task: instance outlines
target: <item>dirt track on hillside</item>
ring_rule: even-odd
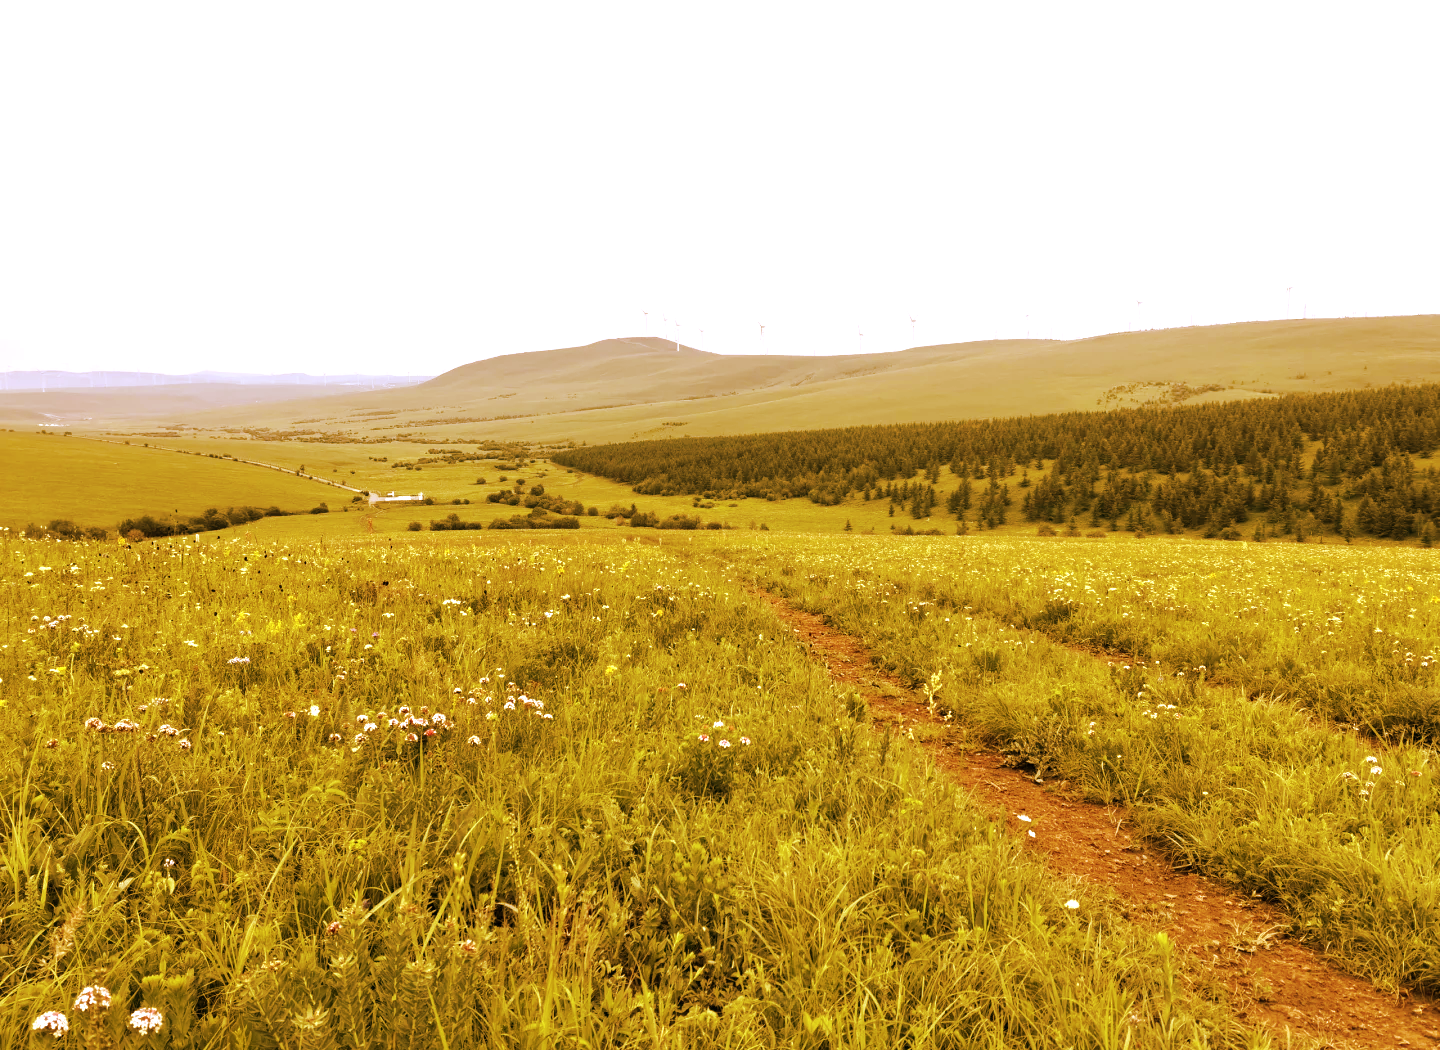
[[[1194,970],[1224,987],[1239,1019],[1271,1029],[1283,1039],[1286,1029],[1324,1040],[1338,1048],[1440,1044],[1440,1004],[1402,994],[1398,1001],[1365,981],[1342,972],[1319,953],[1285,937],[1289,917],[1267,904],[1246,898],[1209,879],[1176,870],[1128,831],[1128,812],[1122,807],[1096,805],[1065,797],[1063,781],[1056,790],[1035,783],[1031,775],[1004,766],[1000,754],[958,746],[953,728],[929,711],[923,701],[875,664],[863,642],[826,625],[821,617],[795,608],[782,598],[758,587],[754,593],[764,599],[837,683],[864,696],[874,721],[906,729],[924,725],[943,731],[934,740],[916,743],[953,779],[971,790],[979,801],[1003,812],[1006,825],[1058,873],[1081,878],[1128,903],[1130,918],[1168,934],[1194,960]]]

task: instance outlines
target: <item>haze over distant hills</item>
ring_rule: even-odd
[[[889,353],[825,356],[721,356],[653,337],[613,338],[582,346],[485,358],[409,387],[316,396],[312,386],[297,400],[276,401],[282,387],[250,387],[228,407],[151,404],[151,420],[235,433],[260,428],[281,432],[302,424],[309,432],[375,438],[402,432],[418,436],[597,442],[666,435],[736,433],[860,424],[1009,416],[1147,404],[1185,404],[1287,393],[1440,381],[1440,315],[1408,317],[1298,320],[1117,333],[1077,340],[1004,340],[927,346]],[[124,393],[95,390],[96,398]],[[254,404],[263,389],[269,404]]]
[[[234,372],[204,371],[182,375],[127,371],[103,371],[71,372],[56,370],[16,370],[0,372],[0,392],[78,390],[217,384],[343,387],[366,389],[414,385],[432,378],[427,376],[361,375],[357,374],[313,376],[305,373],[259,374]]]
[[[0,372],[0,422],[45,426],[93,424],[121,424],[168,418],[234,405],[252,405],[310,397],[318,393],[392,389],[419,384],[429,377],[355,374],[314,376],[302,373],[276,375],[207,371],[186,375],[119,371],[71,372],[50,370]]]

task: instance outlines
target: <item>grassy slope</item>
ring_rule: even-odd
[[[198,515],[210,507],[277,505],[286,510],[308,509],[323,501],[333,504],[350,497],[333,488],[272,470],[130,445],[104,443],[72,437],[0,433],[0,460],[6,464],[6,483],[0,505],[0,524],[16,527],[62,518],[113,529],[121,519],[146,514]]]
[[[1116,388],[1135,383],[1219,384],[1226,390],[1205,396],[1210,399],[1424,381],[1440,378],[1440,316],[1266,322],[1114,334],[1067,342],[1037,340],[943,345],[882,354],[797,358],[710,355],[684,349],[678,354],[615,339],[591,346],[477,361],[414,388],[262,407],[252,412],[218,411],[191,418],[201,425],[289,427],[299,420],[322,418],[322,428],[351,429],[358,436],[382,436],[408,430],[422,435],[550,441],[616,441],[664,435],[737,433],[871,423],[1010,416],[1126,404],[1156,391],[1107,398]],[[421,421],[457,417],[484,421],[422,425]],[[358,412],[394,412],[383,418],[359,416]]]

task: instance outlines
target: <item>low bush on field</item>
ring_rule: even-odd
[[[210,508],[202,516],[164,521],[148,515],[122,521],[117,530],[121,536],[128,536],[136,530],[146,538],[152,538],[190,534],[205,531],[214,531],[259,520],[264,517],[284,516],[289,513],[274,505],[264,510],[250,506],[228,508],[223,512],[216,508]],[[310,513],[327,513],[329,508],[322,504]]]
[[[32,538],[47,538],[65,540],[78,540],[82,539],[105,540],[109,534],[104,528],[82,526],[68,519],[54,519],[46,526],[38,526],[33,523],[28,524],[23,531],[26,536]]]
[[[530,509],[540,508],[548,512],[572,516],[585,515],[585,506],[577,501],[569,501],[561,497],[545,496],[543,486],[532,486],[529,495],[523,495],[518,492],[493,492],[488,494],[486,498],[488,502],[512,506],[524,506]]]
[[[578,517],[566,516],[555,518],[538,515],[533,513],[528,516],[513,516],[507,519],[493,519],[486,528],[497,529],[577,529],[581,526]]]

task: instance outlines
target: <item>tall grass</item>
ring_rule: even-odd
[[[1435,567],[1423,552],[1203,545],[1113,549],[1037,542],[915,541],[906,544],[818,539],[764,541],[725,551],[755,577],[866,640],[881,660],[917,685],[939,682],[936,702],[1042,779],[1065,779],[1093,799],[1129,803],[1143,827],[1175,860],[1284,905],[1294,917],[1294,932],[1383,986],[1440,990],[1440,887],[1432,861],[1440,850],[1440,781],[1430,744],[1435,695]],[[1369,728],[1390,734],[1387,743],[1335,723],[1363,703]],[[1103,641],[1113,650],[1098,657],[1060,643]]]
[[[17,1045],[43,1011],[66,1011],[74,1040],[142,1040],[125,1022],[132,1009],[155,1007],[165,1021],[145,1046],[418,1047],[1261,1046],[1265,1040],[1189,989],[1184,963],[1166,940],[1129,925],[1102,895],[1050,877],[900,742],[867,726],[863,703],[839,694],[729,573],[663,547],[427,541],[267,548],[242,542],[125,547],[0,540],[6,622],[0,657],[0,761],[9,790],[0,825],[0,1032]],[[101,984],[114,994],[110,1010],[73,1008],[83,988]]]

